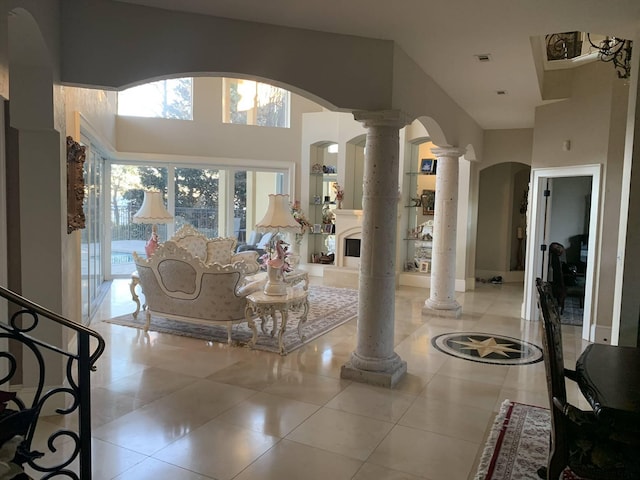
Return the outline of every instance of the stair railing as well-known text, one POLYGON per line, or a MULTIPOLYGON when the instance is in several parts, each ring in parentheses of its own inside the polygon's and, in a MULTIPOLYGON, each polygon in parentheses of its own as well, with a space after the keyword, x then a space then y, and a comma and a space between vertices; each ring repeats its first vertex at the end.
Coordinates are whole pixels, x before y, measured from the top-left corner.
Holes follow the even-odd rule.
POLYGON ((95 363, 105 349, 105 341, 98 333, 80 324, 71 321, 7 289, 0 286, 0 296, 8 301, 7 319, 0 318, 0 341, 7 339, 6 343, 11 346, 8 351, 0 351, 0 451, 15 447, 15 455, 12 461, 4 462, 0 458, 0 478, 13 478, 10 474, 4 477, 1 470, 19 472, 27 465, 35 471, 43 473, 42 480, 56 477, 89 480, 92 474, 91 457, 91 418, 90 373, 95 370, 95 363), (45 408, 46 403, 55 398, 64 407, 54 409, 56 413, 71 420, 64 423, 66 427, 51 434, 46 441, 47 454, 34 449, 33 442, 38 420, 45 408), (52 345, 39 338, 39 327, 50 325, 49 320, 74 331, 76 336, 70 347, 52 345), (27 358, 35 365, 35 372, 27 374, 30 386, 27 401, 11 389, 11 381, 19 382, 16 375, 27 358), (58 386, 51 388, 45 392, 45 382, 49 371, 59 374, 60 365, 64 365, 64 377, 58 386), (77 414, 77 432, 67 425, 75 425, 73 418, 77 414), (78 474, 71 464, 78 459, 78 474), (51 355, 55 355, 61 362, 51 361, 51 355), (55 452, 55 465, 52 457, 55 452), (32 380, 35 385, 31 388, 32 380))

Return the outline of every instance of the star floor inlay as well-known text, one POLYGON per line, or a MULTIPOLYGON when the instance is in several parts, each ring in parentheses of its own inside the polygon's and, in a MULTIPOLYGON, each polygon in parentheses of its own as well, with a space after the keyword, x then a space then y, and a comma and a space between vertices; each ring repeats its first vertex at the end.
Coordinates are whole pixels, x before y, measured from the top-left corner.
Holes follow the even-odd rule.
POLYGON ((472 332, 456 332, 439 335, 433 338, 432 343, 437 350, 449 355, 471 361, 483 363, 502 365, 522 365, 536 363, 543 359, 542 349, 536 345, 514 338, 500 335, 472 332))

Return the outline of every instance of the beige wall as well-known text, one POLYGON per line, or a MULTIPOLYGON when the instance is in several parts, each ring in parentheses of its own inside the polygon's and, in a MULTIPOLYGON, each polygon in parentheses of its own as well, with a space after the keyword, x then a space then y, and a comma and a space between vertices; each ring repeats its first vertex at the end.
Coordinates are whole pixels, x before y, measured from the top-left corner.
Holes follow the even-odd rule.
POLYGON ((599 327, 610 327, 613 314, 614 290, 622 176, 624 139, 626 127, 627 87, 623 81, 619 80, 610 64, 595 62, 578 68, 574 75, 570 99, 538 107, 536 111, 532 163, 533 168, 594 164, 603 166, 603 178, 601 186, 600 223, 595 231, 589 234, 597 236, 596 241, 599 248, 593 253, 595 292, 595 299, 593 317, 599 327), (570 150, 563 149, 564 141, 570 141, 570 150))
POLYGON ((100 142, 105 149, 113 149, 116 144, 116 127, 117 93, 95 89, 90 89, 70 87, 62 87, 65 105, 65 121, 67 134, 73 136, 75 140, 79 141, 79 129, 87 130, 88 135, 98 136, 96 140, 100 142))
POLYGON ((483 169, 493 165, 508 162, 515 162, 531 166, 534 129, 503 129, 501 130, 486 130, 484 133, 484 149, 482 161, 478 163, 479 168, 483 169))

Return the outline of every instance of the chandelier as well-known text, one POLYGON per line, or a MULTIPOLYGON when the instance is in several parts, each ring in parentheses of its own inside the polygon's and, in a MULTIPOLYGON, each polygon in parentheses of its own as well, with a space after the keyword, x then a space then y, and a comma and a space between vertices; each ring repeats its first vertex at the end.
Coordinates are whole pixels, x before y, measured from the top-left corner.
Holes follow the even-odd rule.
POLYGON ((632 42, 621 38, 607 36, 597 45, 591 40, 589 32, 587 34, 587 39, 591 46, 598 50, 598 58, 604 62, 612 62, 620 79, 625 79, 630 78, 632 42))

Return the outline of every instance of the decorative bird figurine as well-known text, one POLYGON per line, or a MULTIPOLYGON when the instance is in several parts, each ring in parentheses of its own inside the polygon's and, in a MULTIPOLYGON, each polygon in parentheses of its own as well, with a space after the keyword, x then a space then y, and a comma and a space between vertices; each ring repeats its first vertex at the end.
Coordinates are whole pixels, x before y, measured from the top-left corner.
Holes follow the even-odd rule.
POLYGON ((272 258, 267 261, 267 264, 273 268, 280 269, 284 272, 288 272, 291 270, 290 265, 286 262, 286 258, 287 254, 285 248, 283 248, 283 244, 286 245, 286 243, 282 240, 277 240, 275 246, 276 254, 275 258, 272 258))

